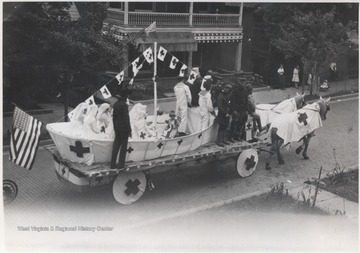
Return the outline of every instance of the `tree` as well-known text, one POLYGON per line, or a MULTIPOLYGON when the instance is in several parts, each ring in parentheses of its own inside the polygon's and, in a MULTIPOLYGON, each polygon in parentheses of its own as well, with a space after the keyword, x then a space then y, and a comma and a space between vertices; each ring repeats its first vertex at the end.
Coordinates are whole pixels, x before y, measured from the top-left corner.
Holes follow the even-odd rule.
MULTIPOLYGON (((263 20, 266 28, 265 30, 270 39, 270 43, 280 52, 287 58, 297 57, 301 59, 305 70, 311 73, 312 77, 318 77, 312 79, 312 84, 310 92, 311 96, 313 91, 318 94, 319 77, 322 71, 325 67, 336 56, 348 39, 347 32, 352 28, 352 23, 343 24, 340 18, 339 12, 336 5, 304 4, 269 4, 264 6, 257 12, 263 16, 263 20)), ((304 85, 306 71, 303 71, 303 91, 304 85)))
MULTIPOLYGON (((57 94, 59 90, 59 86, 70 85, 64 89, 69 90, 75 87, 83 86, 87 89, 95 90, 99 87, 100 74, 109 69, 121 65, 123 58, 122 44, 115 40, 113 36, 102 32, 102 23, 106 16, 106 3, 86 2, 76 3, 81 17, 77 21, 72 20, 69 14, 70 5, 66 2, 29 2, 22 3, 20 8, 4 23, 4 60, 4 77, 6 81, 4 93, 6 97, 21 104, 24 97, 30 97, 34 99, 41 99, 48 97, 50 93, 57 94)), ((73 101, 77 104, 81 101, 73 101)))

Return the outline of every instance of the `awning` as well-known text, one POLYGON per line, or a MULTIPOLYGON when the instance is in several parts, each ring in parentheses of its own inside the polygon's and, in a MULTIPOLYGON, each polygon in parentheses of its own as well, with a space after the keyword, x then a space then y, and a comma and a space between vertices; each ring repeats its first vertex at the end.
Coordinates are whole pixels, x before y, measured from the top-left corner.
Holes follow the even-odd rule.
POLYGON ((169 51, 176 52, 197 51, 197 43, 194 36, 191 32, 151 32, 148 36, 144 35, 138 38, 133 42, 138 46, 140 51, 144 51, 152 44, 156 41, 160 45, 169 51))

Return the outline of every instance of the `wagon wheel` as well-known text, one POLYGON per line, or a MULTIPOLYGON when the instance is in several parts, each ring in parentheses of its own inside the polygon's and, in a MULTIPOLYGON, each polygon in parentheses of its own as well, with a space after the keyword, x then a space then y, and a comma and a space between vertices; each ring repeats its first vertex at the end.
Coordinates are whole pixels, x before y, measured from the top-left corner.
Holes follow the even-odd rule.
POLYGON ((242 177, 247 177, 251 175, 255 170, 258 162, 258 154, 256 150, 254 149, 250 149, 243 151, 239 156, 237 160, 237 170, 238 174, 242 177))
POLYGON ((17 184, 13 181, 9 180, 3 180, 3 200, 5 204, 7 204, 13 201, 16 197, 18 193, 18 188, 17 184))
POLYGON ((113 186, 113 195, 116 201, 122 204, 130 204, 138 200, 142 196, 146 189, 147 184, 146 175, 141 171, 137 171, 139 172, 122 173, 118 175, 114 181, 113 186))

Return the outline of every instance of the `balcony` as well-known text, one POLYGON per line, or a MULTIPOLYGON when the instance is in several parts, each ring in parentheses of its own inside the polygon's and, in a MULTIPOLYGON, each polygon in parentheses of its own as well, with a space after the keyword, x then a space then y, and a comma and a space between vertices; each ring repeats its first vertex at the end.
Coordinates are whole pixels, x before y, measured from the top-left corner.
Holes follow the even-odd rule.
POLYGON ((108 19, 112 21, 116 24, 121 25, 140 27, 144 27, 156 21, 157 27, 239 27, 239 22, 240 14, 219 14, 197 13, 189 14, 191 13, 171 13, 149 12, 129 12, 125 16, 125 12, 118 9, 109 8, 107 13, 108 19))

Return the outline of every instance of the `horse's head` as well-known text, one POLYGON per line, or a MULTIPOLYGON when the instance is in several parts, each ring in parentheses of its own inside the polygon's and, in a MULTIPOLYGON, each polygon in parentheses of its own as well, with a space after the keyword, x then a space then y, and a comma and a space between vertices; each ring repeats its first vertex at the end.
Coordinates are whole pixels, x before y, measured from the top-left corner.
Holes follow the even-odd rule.
POLYGON ((305 94, 300 94, 297 92, 295 97, 294 97, 296 105, 297 109, 296 107, 297 110, 303 107, 304 106, 305 98, 305 94))
POLYGON ((320 115, 322 120, 326 120, 326 115, 329 110, 330 112, 329 102, 331 98, 325 99, 324 100, 321 96, 320 98, 317 102, 318 106, 319 104, 320 110, 320 115))

